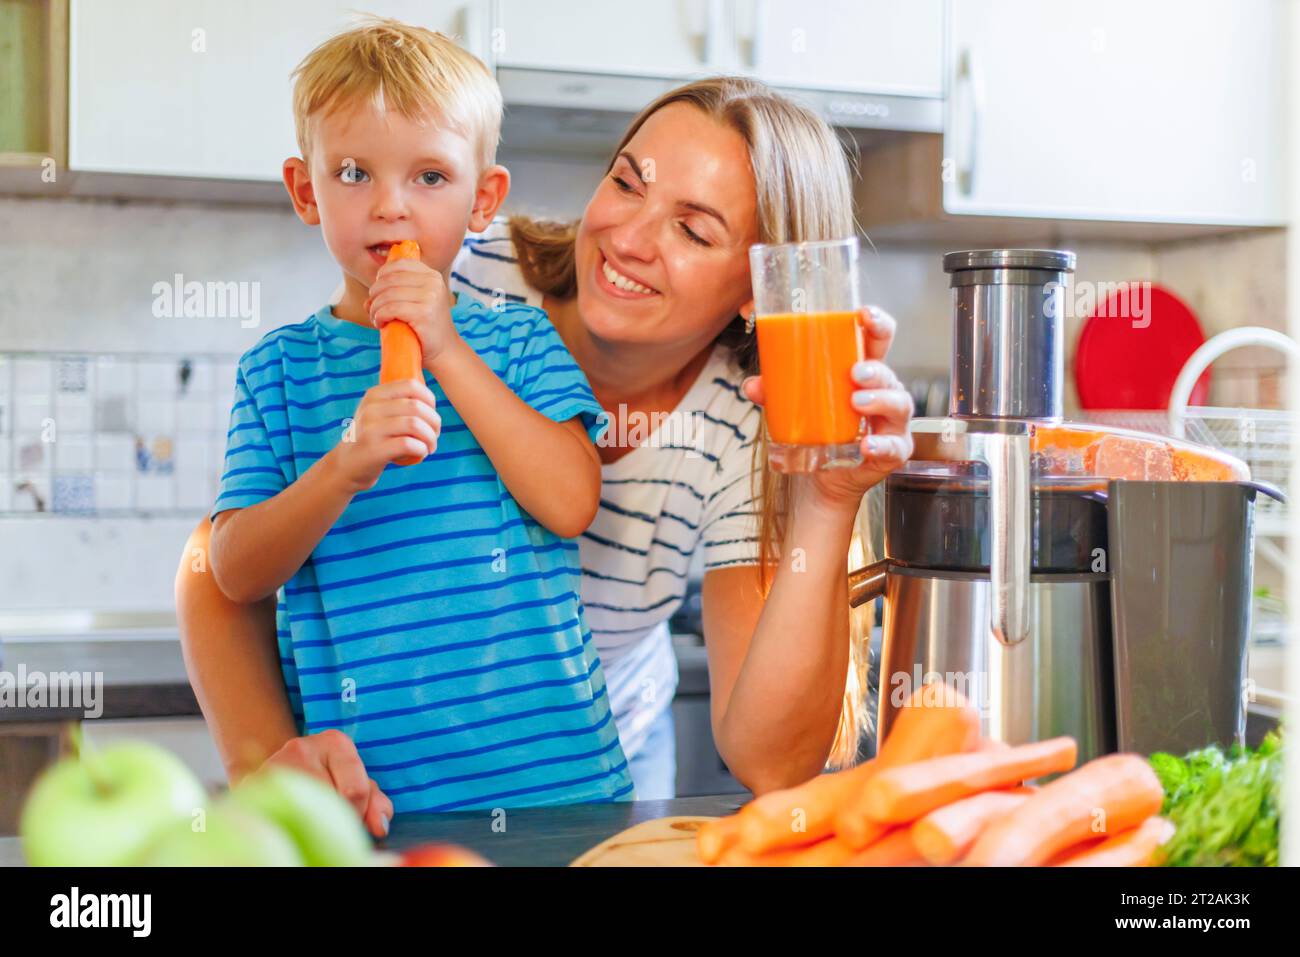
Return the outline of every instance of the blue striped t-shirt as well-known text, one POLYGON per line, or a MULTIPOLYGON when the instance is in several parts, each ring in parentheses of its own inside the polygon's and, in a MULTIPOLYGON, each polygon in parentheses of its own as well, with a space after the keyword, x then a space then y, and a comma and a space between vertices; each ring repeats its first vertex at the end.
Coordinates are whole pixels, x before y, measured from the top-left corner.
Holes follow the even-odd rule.
MULTIPOLYGON (((425 373, 443 423, 436 452, 414 467, 387 466, 375 487, 357 495, 278 597, 277 632, 284 678, 300 733, 337 728, 353 738, 369 773, 401 812, 631 799, 632 785, 611 712, 599 659, 582 613, 577 543, 554 535, 523 512, 436 381, 425 373)), ((240 360, 221 490, 212 513, 254 505, 279 493, 340 440, 365 391, 379 381, 379 330, 339 320, 328 305, 306 321, 270 332, 240 360)), ((530 306, 503 303, 491 309, 460 296, 451 314, 459 334, 524 402, 556 422, 580 416, 594 441, 603 429, 598 402, 543 311, 530 306)))

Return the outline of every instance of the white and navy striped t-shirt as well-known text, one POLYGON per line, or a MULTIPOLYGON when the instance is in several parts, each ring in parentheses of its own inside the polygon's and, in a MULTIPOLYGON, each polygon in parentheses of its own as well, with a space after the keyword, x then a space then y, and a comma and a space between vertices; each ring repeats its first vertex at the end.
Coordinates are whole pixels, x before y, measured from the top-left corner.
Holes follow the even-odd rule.
MULTIPOLYGON (((595 520, 579 541, 582 602, 606 676, 608 692, 625 754, 632 758, 644 743, 650 723, 671 703, 678 676, 666 622, 683 602, 690 567, 709 569, 757 563, 757 524, 750 480, 754 439, 760 424, 760 410, 738 392, 743 374, 725 347, 717 347, 672 416, 658 423, 644 423, 648 439, 616 461, 603 466, 600 507, 595 520)), ((542 294, 527 285, 519 269, 506 222, 500 218, 481 234, 467 238, 451 270, 451 290, 484 299, 542 305, 542 294)), ((630 436, 635 435, 636 422, 625 425, 630 436)))

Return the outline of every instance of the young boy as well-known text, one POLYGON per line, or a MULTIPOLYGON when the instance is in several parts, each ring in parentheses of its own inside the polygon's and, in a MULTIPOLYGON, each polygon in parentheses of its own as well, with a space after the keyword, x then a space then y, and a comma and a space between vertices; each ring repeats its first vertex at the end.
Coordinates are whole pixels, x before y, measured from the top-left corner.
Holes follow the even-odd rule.
POLYGON ((508 191, 509 174, 494 162, 502 109, 499 88, 481 63, 440 34, 388 20, 375 20, 321 44, 296 69, 293 105, 301 157, 285 161, 284 179, 300 219, 320 229, 344 275, 343 298, 303 322, 268 333, 240 362, 222 488, 214 508, 211 562, 218 583, 230 598, 248 603, 278 591, 278 641, 288 694, 301 733, 337 728, 354 739, 364 764, 398 812, 628 799, 632 785, 610 710, 599 662, 581 613, 576 537, 599 507, 598 403, 543 311, 513 304, 491 309, 447 294, 447 274, 465 234, 486 228, 508 191), (381 326, 396 319, 409 323, 420 341, 425 380, 378 384, 381 326), (386 263, 387 250, 400 240, 417 240, 422 259, 386 263), (405 468, 394 462, 414 454, 423 460, 405 468))

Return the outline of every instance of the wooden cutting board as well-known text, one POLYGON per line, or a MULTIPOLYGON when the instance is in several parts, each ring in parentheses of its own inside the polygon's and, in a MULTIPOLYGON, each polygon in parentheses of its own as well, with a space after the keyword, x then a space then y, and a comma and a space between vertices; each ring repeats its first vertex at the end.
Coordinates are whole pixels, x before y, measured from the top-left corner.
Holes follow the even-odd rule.
POLYGON ((701 816, 674 816, 643 822, 608 838, 573 861, 570 866, 579 867, 659 866, 664 867, 703 866, 696 854, 696 833, 699 827, 716 818, 701 816))

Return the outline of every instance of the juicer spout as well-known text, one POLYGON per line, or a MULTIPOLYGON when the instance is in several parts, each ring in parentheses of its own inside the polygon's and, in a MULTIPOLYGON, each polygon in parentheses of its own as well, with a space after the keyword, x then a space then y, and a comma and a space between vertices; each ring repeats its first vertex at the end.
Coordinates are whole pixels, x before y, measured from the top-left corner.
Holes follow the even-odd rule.
POLYGON ((994 636, 1004 645, 1018 644, 1028 636, 1030 616, 1030 576, 1031 572, 1030 443, 1028 436, 1003 434, 989 437, 985 445, 985 461, 989 470, 990 575, 991 591, 990 627, 994 636))

